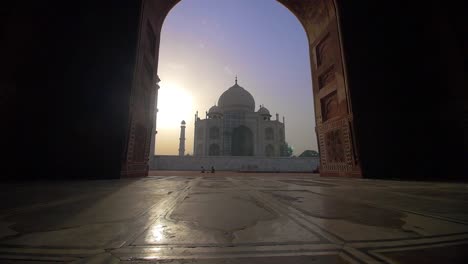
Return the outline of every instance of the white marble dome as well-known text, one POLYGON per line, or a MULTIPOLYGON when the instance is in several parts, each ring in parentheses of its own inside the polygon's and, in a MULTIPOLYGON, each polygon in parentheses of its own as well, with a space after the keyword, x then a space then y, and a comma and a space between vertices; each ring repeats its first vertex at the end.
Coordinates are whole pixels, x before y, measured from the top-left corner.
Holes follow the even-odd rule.
POLYGON ((222 112, 221 108, 215 105, 213 106, 209 109, 208 113, 213 114, 218 113, 222 113, 222 112))
POLYGON ((269 111, 266 107, 262 106, 261 106, 259 110, 257 112, 258 114, 267 116, 271 116, 270 112, 269 111))
POLYGON ((255 112, 255 102, 253 96, 246 90, 237 84, 237 80, 235 85, 231 87, 221 95, 218 101, 218 106, 225 111, 246 111, 255 112))

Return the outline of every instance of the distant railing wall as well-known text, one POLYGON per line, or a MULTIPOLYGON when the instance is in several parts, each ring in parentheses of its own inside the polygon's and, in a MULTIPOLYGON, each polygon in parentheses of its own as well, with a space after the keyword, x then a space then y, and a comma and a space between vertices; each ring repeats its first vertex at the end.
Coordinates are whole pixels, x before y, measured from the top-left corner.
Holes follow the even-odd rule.
POLYGON ((317 168, 319 164, 319 157, 306 157, 302 158, 296 157, 292 158, 288 157, 256 157, 234 156, 206 156, 202 157, 192 156, 185 156, 155 155, 150 161, 150 170, 200 170, 202 165, 207 170, 214 166, 216 170, 227 171, 247 171, 270 172, 311 172, 317 168))

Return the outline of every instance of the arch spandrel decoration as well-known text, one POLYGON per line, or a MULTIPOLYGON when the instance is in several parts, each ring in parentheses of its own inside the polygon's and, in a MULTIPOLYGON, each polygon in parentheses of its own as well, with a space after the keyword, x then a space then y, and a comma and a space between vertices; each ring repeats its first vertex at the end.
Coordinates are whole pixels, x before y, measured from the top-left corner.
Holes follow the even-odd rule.
MULTIPOLYGON (((335 0, 277 0, 292 12, 302 24, 306 32, 309 41, 316 123, 316 132, 318 139, 320 155, 320 175, 325 176, 349 176, 360 177, 361 173, 356 150, 351 137, 354 133, 353 116, 346 79, 338 21, 339 15, 335 0)), ((153 59, 153 69, 155 76, 157 71, 159 50, 159 43, 162 24, 169 11, 177 4, 180 0, 142 0, 141 20, 138 46, 136 50, 135 76, 132 89, 127 140, 127 149, 123 156, 122 165, 122 176, 147 176, 150 139, 146 138, 143 148, 141 143, 135 144, 136 140, 135 128, 143 129, 148 132, 139 134, 152 135, 153 128, 151 115, 145 115, 135 111, 137 105, 142 105, 146 94, 155 89, 155 94, 149 103, 150 107, 157 107, 154 100, 157 96, 157 85, 141 85, 143 78, 143 60, 147 41, 144 34, 146 21, 151 21, 156 35, 155 47, 156 53, 153 59), (141 160, 136 161, 132 159, 138 151, 141 160)))
POLYGON ((309 41, 311 68, 312 73, 316 126, 320 155, 320 175, 325 176, 339 176, 362 177, 361 169, 358 160, 356 147, 352 138, 354 126, 353 121, 353 115, 350 100, 349 92, 346 81, 346 74, 339 28, 339 15, 336 0, 278 0, 296 16, 304 27, 309 41))

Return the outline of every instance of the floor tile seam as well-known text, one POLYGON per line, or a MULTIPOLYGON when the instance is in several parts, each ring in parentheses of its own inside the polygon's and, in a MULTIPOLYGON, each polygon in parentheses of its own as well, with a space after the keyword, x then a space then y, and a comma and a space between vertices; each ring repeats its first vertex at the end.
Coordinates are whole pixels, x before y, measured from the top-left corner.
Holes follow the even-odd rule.
POLYGON ((251 190, 251 195, 255 198, 263 202, 272 209, 278 213, 294 221, 295 223, 304 228, 313 234, 318 234, 321 238, 338 245, 344 245, 346 242, 346 240, 332 233, 313 222, 305 217, 303 212, 297 208, 290 206, 279 200, 274 199, 271 195, 257 190, 251 190), (301 223, 300 219, 306 223, 306 224, 301 223), (290 212, 292 208, 295 212, 290 212))
POLYGON ((339 257, 343 259, 349 263, 350 264, 361 264, 365 263, 364 261, 357 256, 354 255, 347 251, 343 248, 341 252, 339 253, 339 257))
MULTIPOLYGON (((360 199, 352 198, 347 198, 348 202, 350 200, 353 202, 360 204, 369 205, 373 207, 378 208, 390 210, 399 212, 410 213, 427 217, 442 220, 459 224, 468 225, 468 221, 465 221, 457 219, 449 218, 447 217, 434 215, 426 213, 403 209, 394 206, 384 205, 379 204, 360 199)), ((308 192, 316 194, 321 196, 325 196, 332 197, 341 201, 343 197, 338 196, 330 194, 326 194, 312 191, 308 189, 308 192)))
MULTIPOLYGON (((420 243, 405 243, 403 242, 399 244, 396 243, 391 245, 387 245, 376 242, 375 245, 355 245, 355 243, 350 243, 350 245, 354 244, 353 247, 361 250, 368 251, 380 251, 384 250, 391 251, 396 251, 397 249, 412 248, 423 248, 442 247, 448 245, 457 245, 468 244, 468 239, 456 239, 454 240, 449 240, 420 243)), ((397 242, 399 241, 394 241, 397 242)))
MULTIPOLYGON (((343 251, 341 248, 319 249, 305 249, 301 250, 283 249, 267 250, 259 251, 252 248, 251 250, 235 251, 222 251, 218 250, 214 251, 199 251, 187 250, 183 252, 174 252, 174 254, 165 254, 169 256, 179 255, 177 256, 186 255, 195 255, 195 254, 208 256, 223 255, 228 254, 232 255, 255 254, 261 253, 264 254, 285 253, 296 254, 308 253, 323 252, 331 252, 335 253, 343 251)), ((161 254, 159 251, 157 254, 161 254)), ((171 253, 170 251, 165 253, 171 253)), ((146 253, 141 253, 144 254, 146 253)))
MULTIPOLYGON (((331 255, 335 255, 340 257, 346 260, 351 264, 358 263, 375 263, 375 261, 364 261, 360 258, 354 254, 352 254, 343 248, 338 249, 330 250, 298 251, 275 251, 267 252, 263 251, 259 253, 258 251, 248 252, 243 252, 240 254, 236 254, 221 252, 217 252, 217 255, 209 254, 193 254, 186 256, 178 256, 174 257, 174 255, 165 257, 161 259, 179 259, 202 258, 228 258, 251 257, 264 257, 287 256, 308 256, 331 255)), ((120 254, 120 259, 127 257, 127 260, 132 255, 126 254, 120 254)), ((366 253, 360 252, 361 257, 366 253)), ((367 259, 371 258, 370 256, 366 255, 367 259)), ((142 259, 144 258, 144 254, 142 254, 142 259)))
MULTIPOLYGON (((439 235, 424 236, 418 237, 412 237, 393 239, 389 239, 369 240, 347 240, 347 243, 386 243, 390 243, 398 241, 418 241, 432 239, 443 239, 447 238, 449 239, 454 238, 458 241, 460 236, 468 239, 468 232, 460 232, 456 233, 447 234, 439 235)), ((441 240, 444 241, 446 240, 441 240)))
POLYGON ((344 244, 345 240, 333 234, 314 223, 305 217, 304 217, 302 212, 293 207, 287 207, 283 202, 279 201, 273 200, 273 198, 268 197, 264 194, 258 195, 259 191, 255 191, 256 195, 255 197, 261 201, 262 201, 271 208, 276 211, 280 214, 290 219, 300 226, 312 233, 320 235, 322 238, 333 243, 338 244, 344 244), (293 212, 290 211, 293 210, 293 212))
POLYGON ((187 195, 192 186, 193 185, 189 183, 186 187, 173 197, 169 198, 168 200, 162 201, 156 204, 146 211, 149 212, 157 206, 161 206, 163 202, 167 203, 169 205, 163 211, 156 216, 149 218, 147 222, 144 226, 144 227, 139 230, 141 231, 136 231, 129 235, 125 241, 120 247, 122 247, 130 245, 135 242, 135 240, 149 229, 157 220, 166 215, 167 215, 168 211, 175 207, 180 201, 182 199, 187 195))
MULTIPOLYGON (((329 233, 328 230, 324 230, 323 228, 311 221, 302 215, 308 215, 307 212, 304 211, 291 205, 289 208, 292 208, 300 212, 299 214, 296 213, 298 217, 303 217, 306 222, 310 223, 320 229, 327 233, 329 233)), ((332 234, 330 235, 335 236, 344 241, 342 243, 346 242, 346 243, 350 242, 343 238, 341 238, 337 235, 332 234)), ((422 236, 418 239, 432 238, 434 236, 422 236)), ((287 206, 289 206, 288 205, 281 201, 279 201, 277 202, 287 206)), ((445 235, 439 235, 442 236, 447 236, 447 234, 443 234, 445 235)), ((289 209, 287 213, 291 213, 289 209)), ((460 234, 464 234, 466 232, 463 232, 460 234)), ((454 234, 448 234, 451 235, 456 235, 454 234)), ((461 233, 457 233, 455 234, 459 234, 461 233)), ((397 240, 395 241, 400 241, 398 240, 397 240)), ((314 229, 313 231, 315 231, 314 229)), ((354 242, 353 240, 352 242, 354 242)))
POLYGON ((400 196, 412 198, 422 199, 432 201, 436 201, 454 203, 463 203, 468 204, 468 202, 466 201, 462 201, 454 199, 443 198, 439 197, 432 197, 424 195, 411 194, 399 192, 395 190, 390 190, 386 189, 383 191, 390 194, 394 194, 400 196))
MULTIPOLYGON (((167 202, 172 206, 169 207, 171 207, 175 206, 171 204, 175 203, 176 204, 179 199, 179 197, 185 193, 190 187, 190 185, 187 185, 186 187, 181 190, 180 191, 176 196, 171 198, 168 202, 168 200, 164 200, 167 202)), ((132 218, 139 218, 147 214, 153 209, 158 206, 165 201, 158 201, 158 202, 151 206, 142 213, 135 217, 132 218)), ((169 195, 175 192, 178 192, 176 191, 170 191, 170 193, 169 195)))
MULTIPOLYGON (((187 196, 189 190, 193 187, 192 184, 186 184, 188 185, 179 192, 179 193, 168 200, 164 201, 167 203, 166 209, 165 209, 159 214, 149 219, 148 223, 147 223, 142 231, 137 234, 135 232, 135 236, 133 240, 127 245, 131 245, 136 239, 150 228, 158 219, 163 218, 179 203, 187 196)), ((155 208, 155 206, 154 205, 151 209, 155 208)), ((162 204, 157 204, 160 205, 162 204)))
POLYGON ((445 221, 458 224, 467 225, 468 225, 468 221, 457 219, 449 217, 442 216, 438 215, 435 215, 427 213, 415 211, 402 209, 395 207, 394 207, 389 206, 384 209, 391 209, 396 211, 400 211, 405 213, 409 213, 426 217, 436 219, 445 221))
POLYGON ((400 264, 400 263, 389 258, 381 254, 372 252, 367 253, 370 255, 371 255, 380 261, 380 263, 393 264, 400 264))
POLYGON ((385 252, 400 252, 411 251, 421 249, 427 249, 439 247, 444 247, 455 246, 459 245, 466 244, 468 243, 468 240, 466 240, 462 243, 452 242, 447 243, 433 244, 425 245, 411 246, 395 247, 389 248, 385 248, 379 249, 381 248, 370 249, 366 252, 371 255, 389 264, 399 264, 398 262, 391 259, 391 258, 384 255, 385 252))
MULTIPOLYGON (((186 197, 190 194, 197 194, 199 189, 197 186, 203 179, 200 177, 198 178, 193 180, 185 190, 184 188, 184 192, 180 194, 175 202, 169 207, 168 207, 166 211, 161 217, 168 221, 173 222, 179 221, 174 219, 170 217, 176 208, 176 206, 184 201, 186 197), (192 191, 192 193, 189 192, 192 191)), ((220 190, 216 190, 213 192, 217 192, 220 190)), ((223 190, 219 191, 222 193, 223 190)))
MULTIPOLYGON (((318 235, 320 239, 338 244, 344 243, 344 241, 336 236, 323 229, 314 223, 311 222, 304 218, 301 214, 297 214, 295 219, 291 214, 290 210, 289 210, 283 206, 279 206, 274 202, 280 202, 275 200, 274 200, 261 192, 257 190, 250 188, 248 194, 254 198, 262 202, 272 210, 279 215, 283 216, 290 219, 303 228, 304 228, 313 234, 318 235), (304 224, 298 219, 302 218, 302 221, 305 221, 306 224, 304 224)), ((242 184, 238 180, 230 179, 234 184, 238 186, 242 184)))
POLYGON ((132 245, 126 246, 126 248, 131 248, 152 249, 156 248, 161 249, 169 249, 167 248, 176 249, 203 248, 209 249, 210 248, 229 248, 252 247, 273 247, 306 246, 310 246, 337 245, 337 244, 325 240, 321 241, 299 241, 277 242, 253 242, 231 243, 199 243, 201 244, 193 243, 173 243, 175 244, 167 243, 152 243, 150 242, 146 244, 132 245))
POLYGON ((212 254, 206 255, 202 254, 182 255, 176 255, 160 256, 162 255, 154 256, 150 256, 143 254, 132 256, 128 255, 112 255, 118 258, 122 261, 143 261, 141 262, 149 261, 168 260, 191 259, 219 259, 242 258, 269 257, 298 256, 314 256, 335 255, 339 257, 340 251, 335 252, 331 251, 326 251, 322 252, 303 252, 299 253, 289 252, 278 252, 264 253, 254 252, 246 254, 218 254, 214 255, 212 254))
POLYGON ((371 264, 380 263, 376 258, 361 250, 347 245, 343 245, 343 249, 342 250, 347 254, 351 256, 359 262, 362 263, 371 264))
POLYGON ((144 246, 131 246, 123 248, 111 250, 107 251, 119 255, 131 255, 149 253, 156 253, 160 254, 167 252, 173 255, 175 254, 200 253, 208 254, 215 253, 224 253, 251 252, 276 252, 279 250, 287 252, 324 251, 339 251, 343 247, 329 243, 324 244, 293 245, 262 245, 254 246, 256 245, 248 246, 221 246, 223 247, 215 246, 206 247, 196 246, 172 247, 164 247, 158 246, 154 247, 146 245, 144 246))
MULTIPOLYGON (((294 207, 295 206, 291 206, 291 207, 300 212, 297 216, 304 218, 305 221, 312 224, 313 225, 327 233, 329 233, 328 230, 323 229, 322 227, 316 224, 312 221, 303 216, 303 214, 307 214, 306 212, 294 207)), ((362 243, 364 242, 356 241, 350 241, 343 238, 341 238, 337 235, 332 234, 330 235, 338 237, 338 239, 342 239, 342 243, 348 245, 352 244, 353 243, 362 243)), ((400 241, 404 241, 413 239, 414 240, 416 238, 410 238, 406 239, 393 239, 389 242, 400 241)), ((375 240, 371 241, 365 241, 368 242, 373 243, 382 242, 382 240, 375 240)), ((417 239, 424 239, 433 238, 434 236, 425 237, 423 236, 417 239)), ((461 234, 465 234, 467 232, 461 232, 463 233, 450 234, 449 236, 457 235, 461 234)), ((285 204, 283 203, 285 202, 280 201, 277 202, 285 204)), ((441 236, 448 236, 446 235, 438 235, 441 236)), ((389 240, 385 240, 386 243, 389 240)))
POLYGON ((436 248, 461 245, 468 244, 468 240, 463 240, 459 241, 450 241, 439 243, 429 244, 409 245, 405 245, 398 247, 391 247, 377 248, 373 248, 363 249, 369 252, 373 252, 377 253, 386 252, 405 251, 409 251, 421 249, 436 248))
MULTIPOLYGON (((175 210, 176 206, 174 206, 164 215, 164 219, 171 222, 181 222, 186 223, 190 226, 190 222, 173 219, 171 217, 173 211, 175 210)), ((230 190, 224 190, 226 189, 213 191, 210 193, 220 193, 225 194, 226 192, 227 191, 238 194, 239 189, 237 188, 230 190)), ((231 231, 228 232, 233 234, 246 228, 240 228, 242 229, 231 231)), ((257 220, 252 226, 254 226, 259 222, 262 220, 257 220)), ((234 243, 228 243, 225 245, 231 245, 234 243)), ((187 194, 184 198, 189 194, 187 192, 187 194)), ((273 213, 274 213, 276 214, 277 213, 273 211, 273 213)), ((249 195, 247 191, 247 195, 249 195)), ((195 194, 197 193, 193 193, 191 194, 195 194)), ((183 198, 182 201, 184 200, 183 198)), ((215 230, 217 229, 212 229, 215 230)), ((195 245, 198 246, 200 245, 195 245)))

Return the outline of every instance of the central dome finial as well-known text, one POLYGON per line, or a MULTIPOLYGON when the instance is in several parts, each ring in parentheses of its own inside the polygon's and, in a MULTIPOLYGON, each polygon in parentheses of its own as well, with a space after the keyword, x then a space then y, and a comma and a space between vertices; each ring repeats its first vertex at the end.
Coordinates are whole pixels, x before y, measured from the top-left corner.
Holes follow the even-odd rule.
POLYGON ((235 77, 235 84, 227 90, 220 96, 218 101, 218 105, 224 112, 241 111, 241 112, 246 111, 255 112, 255 101, 252 95, 246 90, 242 87, 238 85, 237 78, 237 74, 235 77))

